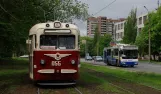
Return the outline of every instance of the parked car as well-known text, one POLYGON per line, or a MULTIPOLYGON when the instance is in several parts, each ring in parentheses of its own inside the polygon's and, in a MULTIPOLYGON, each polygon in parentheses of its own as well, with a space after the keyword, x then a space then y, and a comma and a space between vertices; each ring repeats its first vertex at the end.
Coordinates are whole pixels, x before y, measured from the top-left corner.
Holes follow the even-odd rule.
POLYGON ((90 56, 86 56, 85 60, 92 60, 92 57, 90 56))
POLYGON ((28 55, 24 55, 20 56, 20 58, 28 58, 30 56, 28 55))
POLYGON ((92 56, 93 61, 94 60, 96 56, 92 56))
POLYGON ((95 56, 95 60, 98 61, 103 61, 103 58, 100 56, 95 56))

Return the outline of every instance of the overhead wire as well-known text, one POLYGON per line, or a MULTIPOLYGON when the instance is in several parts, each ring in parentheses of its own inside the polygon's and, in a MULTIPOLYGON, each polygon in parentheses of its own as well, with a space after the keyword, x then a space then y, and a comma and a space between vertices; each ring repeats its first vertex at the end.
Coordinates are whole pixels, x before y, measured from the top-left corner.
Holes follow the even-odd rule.
POLYGON ((107 8, 115 2, 117 1, 115 0, 114 1, 104 7, 100 10, 91 16, 93 16, 97 14, 107 8))
POLYGON ((13 18, 17 20, 18 20, 16 17, 11 14, 0 4, 0 8, 5 12, 8 14, 13 18))
MULTIPOLYGON (((115 2, 117 1, 115 0, 113 1, 101 9, 97 12, 91 15, 94 16, 102 11, 107 8, 115 2)), ((86 26, 84 22, 84 21, 81 22, 77 24, 80 24, 82 23, 86 26)), ((87 17, 85 21, 87 21, 88 18, 87 17)), ((80 19, 80 21, 81 21, 81 20, 80 19)), ((84 35, 84 34, 83 33, 83 35, 84 35)))
MULTIPOLYGON (((101 9, 97 12, 91 15, 91 16, 95 16, 96 15, 102 11, 107 8, 115 2, 117 1, 115 0, 113 1, 101 9)), ((77 23, 79 24, 84 23, 83 20, 81 23, 77 23)), ((87 17, 85 21, 88 19, 87 17)), ((80 19, 80 21, 81 21, 81 20, 80 19)))

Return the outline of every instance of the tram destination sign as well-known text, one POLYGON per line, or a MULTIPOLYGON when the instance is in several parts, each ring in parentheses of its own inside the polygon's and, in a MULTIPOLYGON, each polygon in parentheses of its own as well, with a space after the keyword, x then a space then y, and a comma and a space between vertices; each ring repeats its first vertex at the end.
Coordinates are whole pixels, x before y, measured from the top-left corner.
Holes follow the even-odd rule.
POLYGON ((124 46, 123 49, 130 50, 137 50, 139 48, 136 46, 124 46))

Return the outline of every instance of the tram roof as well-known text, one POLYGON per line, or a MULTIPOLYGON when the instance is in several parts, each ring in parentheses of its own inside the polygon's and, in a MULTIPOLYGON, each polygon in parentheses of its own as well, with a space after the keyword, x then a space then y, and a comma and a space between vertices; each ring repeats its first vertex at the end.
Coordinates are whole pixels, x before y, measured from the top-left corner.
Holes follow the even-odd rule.
POLYGON ((111 49, 123 49, 130 50, 134 50, 138 49, 138 46, 134 45, 126 44, 119 44, 121 43, 117 44, 114 46, 104 48, 104 50, 111 49))
POLYGON ((55 21, 53 22, 39 23, 35 25, 30 29, 29 34, 29 35, 36 34, 37 34, 39 28, 40 29, 74 29, 78 30, 78 27, 76 25, 68 23, 62 23, 58 21, 55 21), (59 23, 62 25, 58 28, 54 27, 54 23, 59 23), (66 26, 69 25, 69 27, 66 26), (49 25, 48 27, 46 26, 49 25))

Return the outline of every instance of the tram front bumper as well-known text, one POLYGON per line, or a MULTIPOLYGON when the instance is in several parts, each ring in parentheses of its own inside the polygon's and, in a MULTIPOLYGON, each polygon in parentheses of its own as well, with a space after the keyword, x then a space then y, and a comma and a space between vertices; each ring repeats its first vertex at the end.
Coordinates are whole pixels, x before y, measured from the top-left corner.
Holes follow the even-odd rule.
POLYGON ((123 66, 127 66, 138 65, 138 62, 121 62, 122 67, 123 66))
POLYGON ((42 70, 37 70, 37 71, 34 75, 34 80, 38 80, 42 81, 47 80, 77 80, 79 77, 79 72, 77 70, 71 69, 63 69, 59 70, 51 69, 40 69, 42 70))

